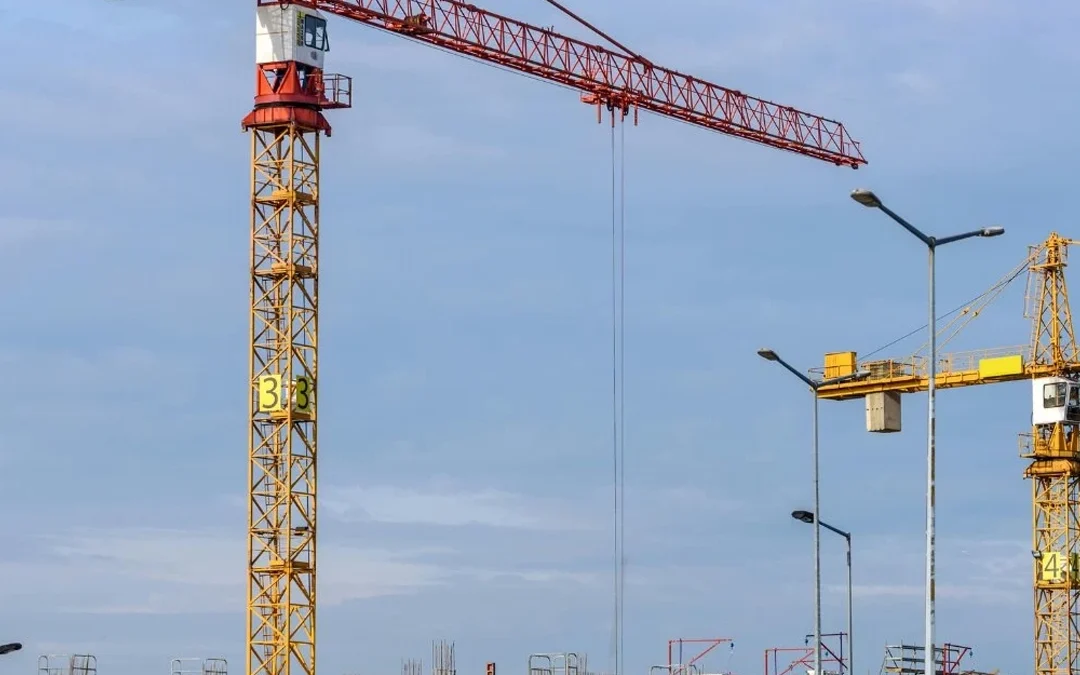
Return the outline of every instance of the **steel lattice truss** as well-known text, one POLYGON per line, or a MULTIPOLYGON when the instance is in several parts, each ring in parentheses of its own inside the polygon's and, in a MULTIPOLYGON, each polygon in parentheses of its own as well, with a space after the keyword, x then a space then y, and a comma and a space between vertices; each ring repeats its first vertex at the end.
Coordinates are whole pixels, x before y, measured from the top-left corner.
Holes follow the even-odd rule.
MULTIPOLYGON (((642 109, 736 137, 840 165, 855 168, 866 163, 858 145, 839 122, 756 97, 567 36, 453 0, 309 0, 301 4, 579 90, 587 102, 622 110, 642 109)), ((260 5, 282 4, 277 0, 259 0, 260 5)))

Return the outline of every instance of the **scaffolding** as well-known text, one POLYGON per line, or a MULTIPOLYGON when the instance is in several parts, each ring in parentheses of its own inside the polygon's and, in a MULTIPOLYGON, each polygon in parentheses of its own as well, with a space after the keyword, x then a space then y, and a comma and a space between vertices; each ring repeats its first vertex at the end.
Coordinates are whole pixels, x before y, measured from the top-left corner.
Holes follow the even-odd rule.
POLYGON ((667 664, 651 665, 649 671, 650 675, 673 675, 676 669, 683 675, 702 675, 699 667, 695 664, 691 664, 685 667, 680 664, 671 665, 667 664))
MULTIPOLYGON (((887 645, 881 671, 882 675, 924 675, 924 646, 901 644, 899 645, 887 645)), ((999 675, 997 670, 987 672, 966 668, 963 662, 973 656, 972 647, 947 643, 934 649, 935 675, 999 675)))
POLYGON ((423 675, 423 663, 421 659, 403 659, 401 666, 401 675, 423 675))
POLYGON ((40 656, 38 662, 38 675, 97 675, 97 662, 95 656, 87 654, 55 654, 40 656))
POLYGON ((227 661, 223 658, 213 658, 181 657, 172 659, 170 667, 170 675, 227 675, 228 671, 227 661))
POLYGON ((718 637, 714 638, 681 638, 669 639, 667 645, 667 666, 655 666, 650 669, 650 673, 655 670, 666 670, 668 675, 718 675, 722 675, 730 669, 730 660, 734 650, 734 641, 729 638, 718 637), (723 645, 728 645, 727 669, 722 669, 709 673, 704 666, 706 656, 712 653, 715 658, 714 650, 723 645), (685 650, 690 645, 695 653, 691 657, 691 651, 685 650))
MULTIPOLYGON (((789 675, 793 673, 810 675, 814 674, 814 650, 812 645, 813 635, 807 635, 803 647, 775 647, 764 650, 764 675, 789 675)), ((844 654, 844 646, 847 636, 844 632, 822 634, 821 649, 821 659, 822 675, 840 675, 848 671, 848 661, 844 654)))
POLYGON ((587 655, 580 655, 574 652, 555 652, 551 653, 535 653, 528 656, 528 675, 588 675, 587 655))

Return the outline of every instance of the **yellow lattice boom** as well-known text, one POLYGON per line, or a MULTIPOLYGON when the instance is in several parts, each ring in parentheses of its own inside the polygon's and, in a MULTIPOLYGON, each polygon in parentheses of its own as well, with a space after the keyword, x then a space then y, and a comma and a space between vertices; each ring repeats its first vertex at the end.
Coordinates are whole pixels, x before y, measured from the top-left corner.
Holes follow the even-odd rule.
MULTIPOLYGON (((1035 675, 1072 675, 1080 670, 1080 432, 1080 368, 1065 278, 1068 246, 1077 242, 1052 232, 1045 242, 1031 247, 1025 260, 939 331, 939 342, 946 344, 1026 269, 1028 273, 1026 316, 1033 322, 1029 345, 938 356, 936 388, 952 388, 1022 380, 1033 381, 1032 432, 1021 435, 1021 456, 1030 461, 1023 475, 1032 480, 1032 530, 1035 675)), ((858 361, 855 351, 826 353, 824 367, 811 372, 826 379, 865 370, 869 377, 819 388, 819 398, 831 400, 865 398, 867 429, 872 432, 897 432, 901 430, 901 395, 928 389, 928 359, 924 356, 858 361)))
POLYGON ((319 131, 293 122, 252 128, 252 216, 249 476, 250 494, 249 508, 248 673, 256 675, 315 675, 315 612, 316 456, 317 434, 315 407, 318 306, 319 131))

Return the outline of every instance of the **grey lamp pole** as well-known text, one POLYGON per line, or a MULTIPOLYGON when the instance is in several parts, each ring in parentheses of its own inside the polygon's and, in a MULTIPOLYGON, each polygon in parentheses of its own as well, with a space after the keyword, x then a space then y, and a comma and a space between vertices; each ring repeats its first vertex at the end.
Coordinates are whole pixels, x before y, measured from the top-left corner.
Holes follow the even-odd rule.
POLYGON ((936 450, 935 446, 936 424, 935 414, 936 380, 937 369, 935 251, 938 246, 975 237, 992 237, 1002 235, 1005 230, 1001 227, 987 227, 941 238, 927 235, 885 206, 871 190, 857 189, 850 194, 853 200, 866 207, 879 209, 923 243, 928 248, 929 264, 929 320, 928 325, 930 351, 928 369, 928 407, 925 548, 925 601, 924 672, 928 675, 934 675, 935 653, 935 517, 936 504, 935 483, 936 450))
MULTIPOLYGON (((820 526, 841 536, 846 540, 847 590, 847 627, 849 647, 849 652, 847 666, 847 672, 850 674, 854 673, 853 664, 854 647, 853 632, 853 596, 852 555, 852 538, 851 533, 839 529, 825 522, 821 522, 820 526)), ((802 510, 792 511, 791 516, 795 519, 808 524, 813 524, 816 520, 814 512, 802 510)))
MULTIPOLYGON (((814 513, 820 513, 820 482, 819 459, 818 389, 823 386, 869 377, 869 372, 859 371, 838 377, 821 380, 812 380, 785 361, 773 349, 758 349, 757 354, 763 359, 778 363, 809 387, 813 396, 813 491, 814 513)), ((821 589, 820 556, 820 519, 814 519, 814 630, 815 643, 814 650, 814 667, 815 675, 822 675, 821 668, 821 589)))

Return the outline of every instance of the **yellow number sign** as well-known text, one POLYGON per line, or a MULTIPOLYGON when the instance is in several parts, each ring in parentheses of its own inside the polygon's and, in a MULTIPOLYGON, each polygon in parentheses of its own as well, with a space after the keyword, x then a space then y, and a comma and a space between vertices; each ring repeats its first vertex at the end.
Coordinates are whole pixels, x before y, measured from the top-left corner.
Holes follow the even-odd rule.
POLYGON ((260 412, 279 412, 287 408, 300 413, 311 413, 314 406, 314 384, 312 379, 306 376, 298 376, 291 387, 283 387, 282 378, 279 374, 271 374, 260 377, 258 381, 258 408, 260 412))
POLYGON ((292 406, 294 411, 305 413, 311 412, 313 405, 313 383, 311 379, 305 376, 299 376, 295 380, 293 387, 293 397, 292 406))
POLYGON ((1064 581, 1068 572, 1068 567, 1063 553, 1058 551, 1043 551, 1039 559, 1040 569, 1040 580, 1051 582, 1055 582, 1064 581))
POLYGON ((284 407, 281 393, 282 385, 280 375, 274 374, 262 376, 258 379, 258 410, 261 412, 272 412, 282 410, 284 407))

